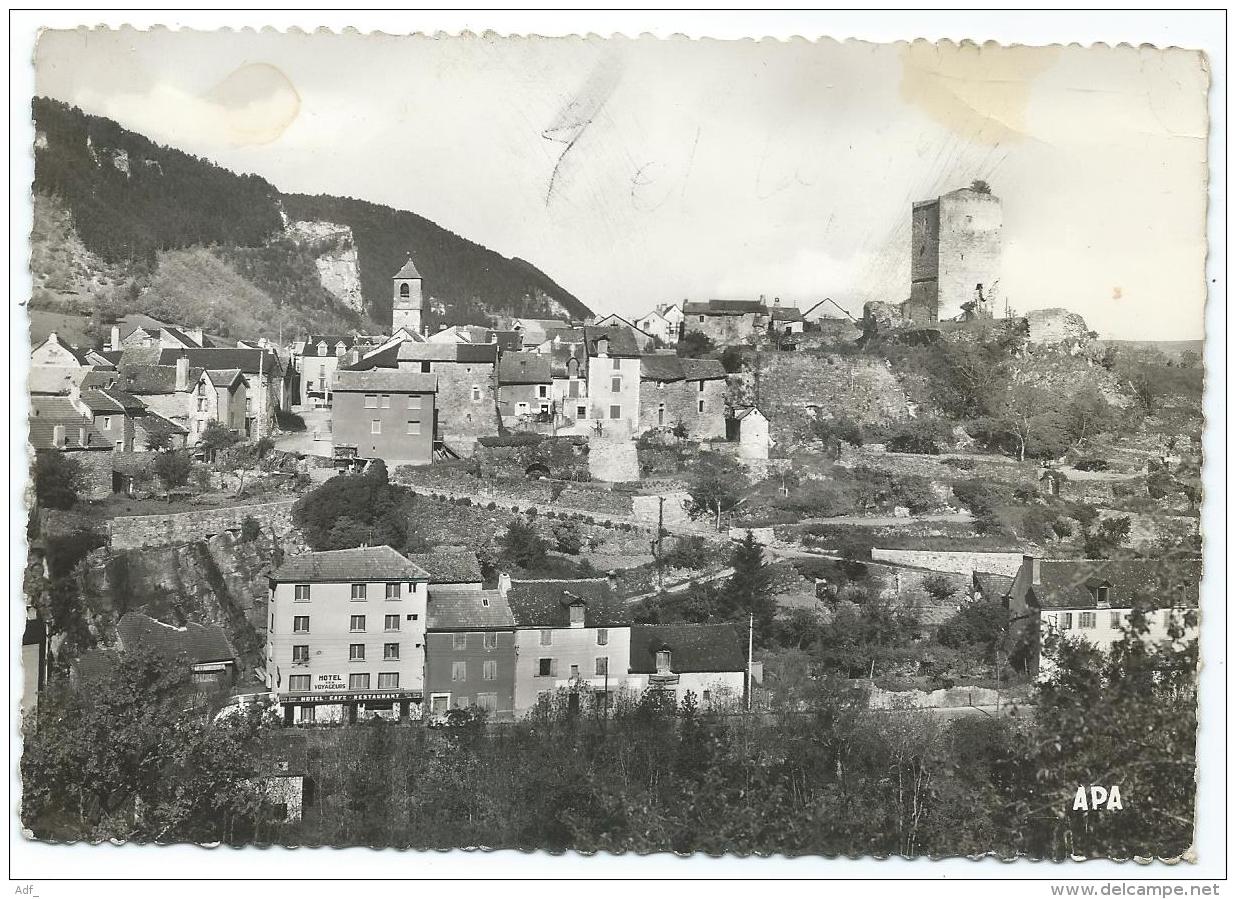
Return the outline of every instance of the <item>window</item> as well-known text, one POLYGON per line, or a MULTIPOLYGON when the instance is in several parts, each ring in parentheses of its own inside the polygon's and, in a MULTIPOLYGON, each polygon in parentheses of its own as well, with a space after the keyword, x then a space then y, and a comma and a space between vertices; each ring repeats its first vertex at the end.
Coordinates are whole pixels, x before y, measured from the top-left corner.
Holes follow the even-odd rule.
POLYGON ((608 628, 598 628, 596 632, 596 645, 608 645, 608 628))
POLYGON ((311 679, 310 675, 290 675, 288 681, 288 686, 289 692, 309 692, 311 688, 311 679))
POLYGON ((407 421, 407 429, 406 433, 409 435, 421 435, 421 423, 418 421, 407 421))
POLYGON ((418 410, 422 408, 422 398, 418 395, 409 395, 407 398, 407 409, 412 410, 418 410))
POLYGON ((1095 627, 1097 615, 1093 612, 1083 612, 1079 614, 1079 628, 1087 629, 1095 627))
POLYGON ((552 630, 548 629, 540 629, 539 645, 544 646, 548 646, 552 645, 552 630))
POLYGON ((700 324, 704 323, 705 319, 705 315, 699 315, 698 318, 700 324))
POLYGON ((671 668, 671 652, 668 650, 661 650, 656 653, 656 664, 658 672, 668 672, 671 668))
POLYGON ((404 283, 400 285, 399 294, 401 298, 410 298, 410 287, 408 283, 404 283))
POLYGON ((1096 600, 1100 603, 1108 603, 1110 600, 1110 587, 1106 585, 1096 587, 1096 600))
POLYGON ((570 667, 570 679, 574 680, 578 680, 580 676, 580 670, 578 664, 572 664, 570 667))
POLYGON ((1114 611, 1110 613, 1110 628, 1120 628, 1122 625, 1122 614, 1118 611, 1114 611))
POLYGON ((548 387, 544 385, 538 385, 538 394, 539 398, 547 398, 548 394, 548 387))
POLYGON ((703 393, 705 389, 705 382, 702 380, 698 382, 698 392, 703 393))
POLYGON ((367 584, 360 583, 360 584, 355 583, 351 585, 351 599, 354 601, 363 601, 367 599, 367 584))
POLYGON ((576 409, 576 419, 585 419, 587 414, 586 410, 586 406, 582 405, 578 405, 576 409))
POLYGON ((622 415, 622 410, 620 405, 610 405, 610 419, 620 419, 622 415))
POLYGON ((383 656, 384 661, 399 660, 400 656, 399 651, 399 643, 384 643, 383 656))
POLYGON ((497 710, 497 693, 477 693, 475 699, 475 704, 477 708, 492 712, 497 710))
POLYGON ((467 633, 454 633, 452 636, 452 648, 455 650, 466 650, 467 646, 467 633))
POLYGON ((556 659, 550 658, 539 658, 538 663, 537 676, 547 677, 550 676, 556 676, 557 670, 556 659))
POLYGON ((523 415, 528 413, 529 407, 528 402, 517 402, 516 406, 516 410, 517 414, 523 415))
POLYGON ((494 660, 487 660, 483 662, 482 673, 482 680, 497 680, 497 662, 494 660))
POLYGON ((378 408, 378 399, 377 395, 365 395, 365 408, 378 408))
POLYGON ((705 410, 705 402, 703 399, 699 399, 697 405, 697 411, 702 414, 705 410))
POLYGON ((390 395, 381 395, 381 408, 390 408, 390 395))
POLYGON ((493 650, 497 648, 497 633, 485 633, 483 636, 483 648, 487 650, 493 650))
POLYGON ((198 396, 205 396, 205 383, 200 381, 197 385, 197 392, 198 396))
POLYGON ((316 719, 316 706, 312 705, 304 705, 297 707, 298 723, 303 724, 313 724, 316 719))
POLYGON ((395 672, 389 673, 379 673, 377 685, 379 689, 394 689, 399 687, 399 673, 395 672))
POLYGON ((102 416, 102 428, 110 430, 111 428, 111 423, 112 419, 111 416, 102 416))
POLYGON ((431 373, 431 362, 427 361, 423 361, 421 364, 421 373, 431 373))
POLYGON ((365 644, 349 644, 349 661, 365 661, 365 644))
POLYGON ((389 582, 385 584, 385 598, 388 600, 398 600, 401 596, 401 583, 397 582, 389 582))
POLYGON ((390 632, 400 630, 400 619, 398 614, 384 615, 384 630, 390 632))
POLYGON ((309 645, 294 645, 292 656, 294 664, 307 664, 309 660, 309 645))
POLYGON ((614 358, 612 361, 612 366, 613 370, 617 371, 621 371, 621 360, 618 358, 614 358))
POLYGON ((123 451, 124 445, 124 441, 115 441, 115 449, 118 451, 123 451))
POLYGON ((595 676, 604 676, 608 674, 608 657, 595 657, 595 676))
POLYGON ((293 631, 296 633, 308 633, 310 629, 310 620, 309 616, 294 616, 294 624, 293 631))
POLYGON ((611 379, 611 391, 616 393, 621 391, 621 378, 615 377, 611 379))
POLYGON ((1063 630, 1068 630, 1072 629, 1073 623, 1073 617, 1071 612, 1064 612, 1060 614, 1060 628, 1063 630))
POLYGON ((569 607, 570 623, 572 627, 583 627, 585 616, 585 606, 576 604, 569 607))
POLYGON ((452 682, 465 682, 467 677, 467 661, 452 661, 451 678, 452 682))
POLYGON ((305 584, 298 584, 294 586, 294 597, 295 601, 309 601, 311 597, 311 585, 305 584))
POLYGON ((378 435, 382 433, 381 426, 381 420, 371 420, 371 434, 378 435))
POLYGON ((354 691, 361 690, 368 690, 370 687, 370 675, 367 673, 360 674, 358 673, 349 675, 349 689, 354 691))
POLYGON ((480 389, 478 385, 472 385, 471 390, 471 398, 472 402, 476 403, 481 401, 481 393, 480 389))
POLYGON ((352 615, 350 618, 350 631, 355 632, 364 632, 366 629, 366 620, 364 615, 352 615))
POLYGON ((203 397, 199 397, 197 400, 197 411, 202 412, 206 411, 206 399, 203 397))

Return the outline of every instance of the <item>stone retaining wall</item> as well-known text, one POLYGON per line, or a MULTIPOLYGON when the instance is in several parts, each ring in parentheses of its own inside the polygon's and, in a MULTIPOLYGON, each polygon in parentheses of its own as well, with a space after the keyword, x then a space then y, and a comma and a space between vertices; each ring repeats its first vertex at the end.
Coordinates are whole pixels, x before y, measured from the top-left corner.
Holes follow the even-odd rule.
POLYGON ((873 547, 871 551, 872 560, 945 572, 968 575, 975 571, 981 571, 1013 576, 1021 567, 1023 554, 1019 552, 980 552, 886 549, 873 547))
POLYGON ((212 508, 162 515, 129 516, 113 518, 108 524, 110 543, 113 550, 139 549, 145 547, 181 544, 206 539, 226 531, 239 531, 245 518, 252 516, 265 529, 273 528, 277 533, 285 533, 292 529, 291 512, 295 499, 269 503, 212 508))

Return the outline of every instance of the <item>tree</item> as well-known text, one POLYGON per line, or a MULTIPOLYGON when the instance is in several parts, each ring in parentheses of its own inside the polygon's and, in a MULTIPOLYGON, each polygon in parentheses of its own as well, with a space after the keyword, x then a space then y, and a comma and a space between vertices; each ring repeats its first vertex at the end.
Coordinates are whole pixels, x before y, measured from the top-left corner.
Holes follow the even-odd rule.
POLYGON ((192 471, 192 461, 186 451, 174 451, 160 454, 155 460, 153 467, 157 476, 164 486, 169 502, 171 498, 171 491, 186 484, 192 471))
POLYGON ((971 182, 970 188, 978 193, 985 194, 990 194, 991 190, 990 186, 986 180, 976 179, 971 182))
POLYGON ((246 843, 259 819, 263 796, 258 784, 254 750, 259 720, 256 715, 241 715, 212 726, 210 698, 194 691, 187 666, 150 650, 116 652, 115 661, 101 677, 83 684, 58 683, 41 696, 36 717, 26 724, 24 734, 22 820, 39 838, 58 840, 124 840, 246 843))
POLYGON ((510 524, 500 540, 503 556, 513 563, 527 570, 533 570, 546 565, 548 547, 547 542, 531 524, 521 518, 517 518, 510 524))
POLYGON ((147 450, 155 452, 161 452, 170 448, 171 444, 171 435, 163 431, 151 431, 146 433, 145 446, 147 450))
POLYGON ((1118 516, 1099 520, 1093 529, 1086 529, 1082 535, 1084 557, 1092 559, 1115 558, 1129 538, 1131 529, 1131 519, 1127 516, 1118 516))
POLYGON ((743 363, 743 352, 739 346, 730 345, 723 350, 719 358, 724 370, 728 373, 732 374, 742 371, 743 363))
POLYGON ((33 476, 36 500, 40 506, 53 509, 70 509, 75 505, 84 486, 84 479, 80 463, 71 456, 59 451, 43 451, 36 454, 33 476))
POLYGON ((731 511, 742 501, 743 493, 750 485, 745 469, 735 458, 715 453, 703 453, 699 457, 694 475, 688 486, 689 500, 687 504, 687 513, 693 519, 716 515, 716 528, 720 531, 722 514, 731 511))
POLYGON ((679 340, 676 346, 676 354, 681 357, 697 358, 709 355, 715 351, 715 345, 709 336, 699 331, 688 330, 679 340))
POLYGON ((731 555, 730 564, 734 571, 726 586, 724 596, 726 604, 736 618, 754 615, 754 624, 761 643, 770 639, 772 626, 776 611, 776 604, 772 594, 772 575, 764 558, 762 546, 755 540, 752 531, 748 530, 742 541, 736 545, 731 555))
POLYGON ((583 539, 578 526, 574 522, 565 521, 553 527, 553 533, 557 550, 570 555, 578 555, 583 547, 583 539))
POLYGON ((240 436, 217 421, 212 420, 206 424, 200 436, 198 445, 206 455, 208 459, 213 457, 216 452, 232 446, 241 440, 240 436))
POLYGON ((293 522, 304 532, 307 544, 314 550, 346 549, 363 545, 386 545, 407 550, 414 531, 409 524, 410 516, 404 491, 388 482, 384 465, 377 465, 375 460, 361 474, 341 474, 330 479, 299 499, 293 508, 293 522))
POLYGON ((1079 447, 1088 440, 1102 433, 1113 431, 1120 425, 1120 417, 1118 413, 1096 389, 1088 387, 1078 391, 1071 396, 1063 411, 1062 427, 1075 447, 1079 447))
POLYGON ((1062 419, 1054 399, 1045 390, 1026 384, 1000 384, 995 387, 988 401, 989 414, 979 424, 997 443, 1001 437, 1011 441, 1014 453, 1020 461, 1024 461, 1028 452, 1036 456, 1059 455, 1067 445, 1062 419))

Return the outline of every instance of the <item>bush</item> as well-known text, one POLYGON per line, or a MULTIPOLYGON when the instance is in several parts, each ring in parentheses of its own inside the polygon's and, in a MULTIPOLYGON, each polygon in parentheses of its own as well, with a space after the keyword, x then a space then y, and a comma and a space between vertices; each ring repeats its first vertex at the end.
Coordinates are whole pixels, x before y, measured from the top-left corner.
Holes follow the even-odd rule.
POLYGON ((83 477, 80 464, 76 458, 59 451, 42 451, 37 454, 33 474, 36 499, 39 505, 46 508, 66 510, 72 508, 78 500, 78 496, 84 485, 83 477))
POLYGON ((862 446, 864 442, 864 431, 860 424, 846 417, 827 419, 817 419, 812 422, 812 434, 830 447, 838 446, 843 443, 855 446, 862 446))
POLYGON ((1094 471, 1106 471, 1111 468, 1108 462, 1099 458, 1088 458, 1076 462, 1073 466, 1076 470, 1089 472, 1094 471))
POLYGON ((499 541, 502 551, 503 557, 524 569, 532 569, 544 566, 547 561, 548 544, 531 524, 521 519, 515 519, 509 526, 499 541))
POLYGON ((886 441, 886 445, 889 451, 896 452, 922 454, 938 454, 942 443, 946 441, 951 434, 951 429, 946 423, 933 419, 916 419, 895 427, 886 441))
POLYGON ((509 448, 535 446, 544 441, 544 435, 533 433, 519 433, 511 435, 495 436, 485 436, 478 438, 476 442, 483 446, 493 448, 509 448))
POLYGON ((1005 498, 1001 492, 987 482, 977 479, 970 479, 957 482, 952 486, 952 492, 957 501, 977 518, 986 516, 990 517, 1000 505, 1004 504, 1005 498))
POLYGON ((976 467, 976 462, 972 459, 953 457, 949 457, 941 460, 942 463, 960 471, 973 471, 976 467))
POLYGON ((557 551, 572 555, 578 555, 583 547, 583 539, 578 527, 574 523, 565 522, 554 527, 553 534, 557 551))
POLYGON ((385 467, 372 463, 364 473, 337 475, 298 500, 293 509, 293 522, 304 532, 306 541, 313 550, 353 548, 362 544, 391 546, 403 550, 409 535, 408 519, 401 490, 387 482, 385 467))
POLYGON ((241 542, 251 542, 259 536, 261 531, 261 527, 258 521, 252 515, 246 515, 242 521, 241 526, 240 538, 241 542))
POLYGON ((275 444, 274 440, 267 436, 262 436, 254 445, 254 453, 257 459, 261 460, 274 448, 275 444))

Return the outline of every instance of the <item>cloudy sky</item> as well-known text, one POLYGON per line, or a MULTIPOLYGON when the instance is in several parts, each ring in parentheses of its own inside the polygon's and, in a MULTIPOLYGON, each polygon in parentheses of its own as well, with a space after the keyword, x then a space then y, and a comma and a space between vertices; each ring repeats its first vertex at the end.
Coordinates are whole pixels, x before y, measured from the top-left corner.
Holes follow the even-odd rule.
POLYGON ((1004 201, 1005 249, 1000 294, 1017 311, 1061 305, 1078 312, 1105 337, 1184 340, 1202 336, 1207 73, 1197 53, 1130 48, 1013 48, 915 44, 400 37, 262 32, 45 32, 37 50, 37 91, 238 171, 258 172, 284 191, 347 195, 414 211, 500 252, 530 259, 596 310, 636 315, 658 302, 688 298, 777 296, 805 307, 828 296, 858 314, 864 301, 907 298, 910 204, 983 178, 1004 201))

